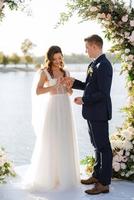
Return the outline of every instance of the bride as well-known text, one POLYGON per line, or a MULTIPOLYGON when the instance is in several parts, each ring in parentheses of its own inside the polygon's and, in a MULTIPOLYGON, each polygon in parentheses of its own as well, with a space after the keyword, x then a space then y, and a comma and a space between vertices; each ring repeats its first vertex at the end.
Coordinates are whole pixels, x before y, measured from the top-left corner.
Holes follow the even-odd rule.
POLYGON ((60 47, 56 46, 51 46, 48 50, 46 55, 45 66, 43 69, 39 69, 36 73, 33 86, 33 114, 32 119, 33 125, 36 135, 36 140, 31 162, 30 166, 26 174, 25 181, 25 187, 34 191, 45 191, 57 188, 66 189, 78 185, 80 181, 79 159, 78 154, 78 148, 75 129, 73 119, 71 106, 69 96, 73 92, 67 89, 63 83, 64 77, 69 76, 68 71, 65 71, 64 68, 63 55, 60 47))

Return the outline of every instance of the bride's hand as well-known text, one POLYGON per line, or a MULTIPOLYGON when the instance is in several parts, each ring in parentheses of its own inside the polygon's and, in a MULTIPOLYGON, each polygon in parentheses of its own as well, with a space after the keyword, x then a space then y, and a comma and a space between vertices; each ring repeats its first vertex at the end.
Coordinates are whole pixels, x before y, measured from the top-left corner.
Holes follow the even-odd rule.
POLYGON ((64 84, 64 77, 59 77, 57 80, 57 85, 64 84))
POLYGON ((76 97, 74 100, 75 103, 79 105, 82 105, 83 104, 82 97, 76 97))
POLYGON ((63 82, 64 82, 65 85, 67 89, 71 89, 73 85, 75 79, 71 77, 65 77, 63 82))

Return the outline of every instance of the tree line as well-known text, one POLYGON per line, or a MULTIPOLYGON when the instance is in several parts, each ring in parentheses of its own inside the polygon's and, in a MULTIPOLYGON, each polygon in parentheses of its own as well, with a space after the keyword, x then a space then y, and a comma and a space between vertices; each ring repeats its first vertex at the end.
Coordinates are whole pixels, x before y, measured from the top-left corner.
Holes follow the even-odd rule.
MULTIPOLYGON (((6 67, 6 65, 11 64, 18 65, 16 64, 21 64, 25 65, 26 68, 28 68, 29 64, 32 64, 36 66, 40 67, 41 64, 45 62, 44 61, 45 56, 38 56, 38 57, 31 53, 31 51, 36 45, 32 43, 29 39, 25 39, 22 43, 20 47, 20 48, 22 52, 22 56, 20 56, 16 53, 14 53, 11 55, 5 55, 1 50, 0 53, 0 64, 6 67)), ((77 54, 73 53, 69 55, 64 54, 64 60, 66 64, 76 64, 89 63, 90 61, 87 55, 81 54, 77 54)), ((115 54, 111 53, 106 53, 106 54, 108 58, 112 63, 116 62, 116 63, 120 62, 120 58, 117 58, 115 54)))

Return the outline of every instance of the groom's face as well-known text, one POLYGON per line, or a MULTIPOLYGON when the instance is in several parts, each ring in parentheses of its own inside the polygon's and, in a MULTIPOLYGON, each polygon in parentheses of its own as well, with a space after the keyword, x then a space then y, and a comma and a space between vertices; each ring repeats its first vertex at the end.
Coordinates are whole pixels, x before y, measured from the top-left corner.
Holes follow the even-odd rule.
POLYGON ((94 43, 90 42, 87 42, 86 40, 85 44, 86 52, 90 58, 95 58, 96 56, 96 45, 94 43))

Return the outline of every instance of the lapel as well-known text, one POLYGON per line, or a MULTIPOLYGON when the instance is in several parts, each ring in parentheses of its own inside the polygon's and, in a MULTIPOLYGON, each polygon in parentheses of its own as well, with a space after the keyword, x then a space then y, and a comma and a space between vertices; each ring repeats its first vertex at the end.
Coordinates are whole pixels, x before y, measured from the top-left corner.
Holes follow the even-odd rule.
POLYGON ((96 67, 98 64, 99 63, 104 59, 106 58, 105 55, 106 54, 104 54, 100 55, 95 61, 94 60, 93 67, 96 67))
POLYGON ((94 73, 94 70, 98 68, 99 67, 99 63, 104 59, 105 59, 105 54, 103 54, 99 56, 95 61, 90 63, 88 67, 87 72, 86 83, 89 82, 89 84, 92 80, 92 77, 89 73, 88 75, 88 71, 91 67, 94 73))

